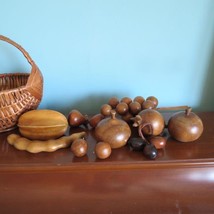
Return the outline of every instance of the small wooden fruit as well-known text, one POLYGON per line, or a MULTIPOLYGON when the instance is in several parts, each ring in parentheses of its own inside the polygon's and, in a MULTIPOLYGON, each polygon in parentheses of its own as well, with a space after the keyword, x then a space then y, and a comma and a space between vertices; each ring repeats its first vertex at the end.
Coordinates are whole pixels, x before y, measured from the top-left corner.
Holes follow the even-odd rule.
POLYGON ((101 106, 100 113, 104 116, 109 116, 110 114, 111 109, 112 111, 112 106, 109 104, 104 104, 101 106))
POLYGON ((89 119, 89 125, 93 128, 95 128, 100 121, 105 118, 101 113, 99 113, 93 116, 89 119))
POLYGON ((156 148, 153 144, 149 143, 147 143, 144 148, 143 151, 143 153, 147 158, 152 160, 156 158, 158 154, 158 152, 156 148))
POLYGON ((133 101, 136 101, 142 105, 142 103, 146 100, 141 96, 136 96, 133 101))
POLYGON ((144 148, 147 142, 143 139, 138 137, 134 137, 136 138, 131 138, 128 140, 128 144, 133 151, 143 151, 144 148))
POLYGON ((203 124, 201 120, 195 113, 191 112, 191 108, 189 108, 185 111, 183 111, 175 113, 169 120, 168 125, 168 130, 170 135, 175 139, 181 142, 189 142, 197 140, 201 135, 203 131, 203 124))
POLYGON ((161 136, 153 136, 149 138, 148 141, 154 145, 156 149, 163 149, 166 145, 166 138, 165 138, 161 136))
POLYGON ((132 113, 134 115, 138 114, 142 109, 141 108, 141 104, 139 102, 135 101, 131 102, 129 105, 129 109, 130 113, 132 113))
POLYGON ((95 152, 97 157, 101 159, 105 159, 109 157, 111 155, 111 151, 112 151, 111 147, 109 143, 102 142, 98 142, 95 147, 95 152))
POLYGON ((111 112, 111 117, 106 118, 100 121, 97 125, 95 129, 95 135, 98 141, 102 141, 110 144, 111 148, 119 148, 125 145, 131 134, 131 131, 129 125, 124 121, 120 119, 116 118, 116 112, 117 111, 113 110, 111 112))
POLYGON ((88 119, 87 115, 83 115, 79 110, 75 109, 74 109, 70 111, 68 115, 68 123, 70 126, 71 127, 77 127, 81 125, 86 125, 88 121, 88 119))
POLYGON ((128 104, 124 102, 120 102, 116 107, 116 112, 121 115, 125 115, 128 111, 129 109, 128 104))
POLYGON ((153 96, 149 96, 149 98, 148 96, 146 100, 149 100, 153 102, 154 106, 155 109, 158 105, 158 99, 157 98, 153 96))
POLYGON ((149 100, 145 100, 142 104, 142 109, 154 109, 155 107, 154 103, 152 102, 154 101, 149 100))
POLYGON ((119 101, 122 102, 123 102, 127 104, 128 106, 132 101, 133 100, 129 97, 124 97, 119 101))
POLYGON ((21 135, 29 139, 36 140, 45 140, 54 139, 62 136, 66 131, 68 127, 68 124, 67 119, 64 115, 57 111, 45 109, 39 109, 37 110, 32 110, 25 113, 20 116, 18 120, 18 125, 21 135))
POLYGON ((128 123, 130 123, 131 122, 133 117, 135 117, 129 112, 125 113, 127 114, 121 116, 121 119, 128 123))
POLYGON ((119 102, 118 98, 116 97, 111 97, 108 102, 108 103, 112 108, 116 108, 116 107, 119 102))
POLYGON ((88 145, 86 140, 82 139, 77 139, 72 143, 71 148, 71 150, 76 157, 84 157, 82 156, 86 155, 88 149, 88 145))

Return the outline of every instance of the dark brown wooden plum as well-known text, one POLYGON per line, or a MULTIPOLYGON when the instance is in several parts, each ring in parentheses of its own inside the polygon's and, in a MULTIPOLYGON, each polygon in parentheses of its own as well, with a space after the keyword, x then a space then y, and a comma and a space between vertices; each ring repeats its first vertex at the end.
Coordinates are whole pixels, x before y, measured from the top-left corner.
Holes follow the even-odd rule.
POLYGON ((133 151, 143 151, 144 147, 145 147, 146 143, 142 138, 130 138, 128 141, 128 143, 129 147, 133 149, 133 151))
POLYGON ((158 152, 154 145, 149 143, 147 143, 144 148, 143 153, 148 159, 155 159, 157 157, 158 153, 158 152))

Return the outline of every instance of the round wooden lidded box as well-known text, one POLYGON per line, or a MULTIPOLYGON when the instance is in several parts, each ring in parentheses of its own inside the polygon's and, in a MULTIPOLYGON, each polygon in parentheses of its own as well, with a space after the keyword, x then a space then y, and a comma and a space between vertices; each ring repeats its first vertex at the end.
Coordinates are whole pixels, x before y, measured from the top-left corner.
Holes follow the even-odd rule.
POLYGON ((25 112, 37 108, 41 101, 43 93, 43 77, 40 70, 35 63, 31 58, 27 52, 19 45, 15 42, 8 38, 4 36, 0 35, 0 40, 7 42, 12 45, 19 49, 30 64, 32 68, 30 73, 18 73, 0 74, 0 132, 8 131, 16 127, 18 120, 19 116, 25 112))

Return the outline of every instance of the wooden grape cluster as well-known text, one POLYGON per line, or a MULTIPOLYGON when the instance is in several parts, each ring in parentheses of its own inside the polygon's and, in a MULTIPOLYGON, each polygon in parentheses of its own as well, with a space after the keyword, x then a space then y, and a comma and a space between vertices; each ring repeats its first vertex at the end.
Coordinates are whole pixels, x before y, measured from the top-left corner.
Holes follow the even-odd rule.
POLYGON ((123 97, 120 101, 118 98, 114 97, 110 98, 107 104, 102 105, 100 111, 100 113, 104 116, 109 116, 112 109, 115 109, 118 114, 121 115, 122 119, 126 121, 127 122, 141 111, 145 109, 154 109, 156 108, 158 104, 158 100, 156 97, 152 96, 150 96, 145 99, 141 96, 136 96, 132 101, 132 99, 128 97, 123 97))

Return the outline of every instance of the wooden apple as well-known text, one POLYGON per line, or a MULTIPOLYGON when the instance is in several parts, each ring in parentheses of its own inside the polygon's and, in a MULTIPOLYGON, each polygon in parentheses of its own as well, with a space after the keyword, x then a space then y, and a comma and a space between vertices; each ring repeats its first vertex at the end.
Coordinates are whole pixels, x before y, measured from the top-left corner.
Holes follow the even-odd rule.
POLYGON ((111 116, 104 119, 100 121, 97 125, 95 129, 95 135, 97 140, 100 141, 104 142, 109 143, 112 149, 119 148, 125 145, 131 135, 131 130, 128 124, 124 121, 120 119, 116 118, 116 111, 112 110, 111 112, 111 116))
POLYGON ((138 113, 133 120, 134 120, 134 122, 133 126, 136 127, 140 126, 142 124, 150 124, 150 126, 148 125, 143 127, 142 130, 143 134, 148 135, 160 135, 163 131, 165 127, 165 121, 163 116, 159 112, 154 109, 145 109, 138 113))
POLYGON ((203 124, 201 120, 195 113, 191 112, 191 108, 189 108, 185 111, 178 112, 174 114, 173 114, 168 123, 168 130, 170 135, 175 139, 182 142, 189 142, 197 140, 201 135, 203 131, 203 124))

